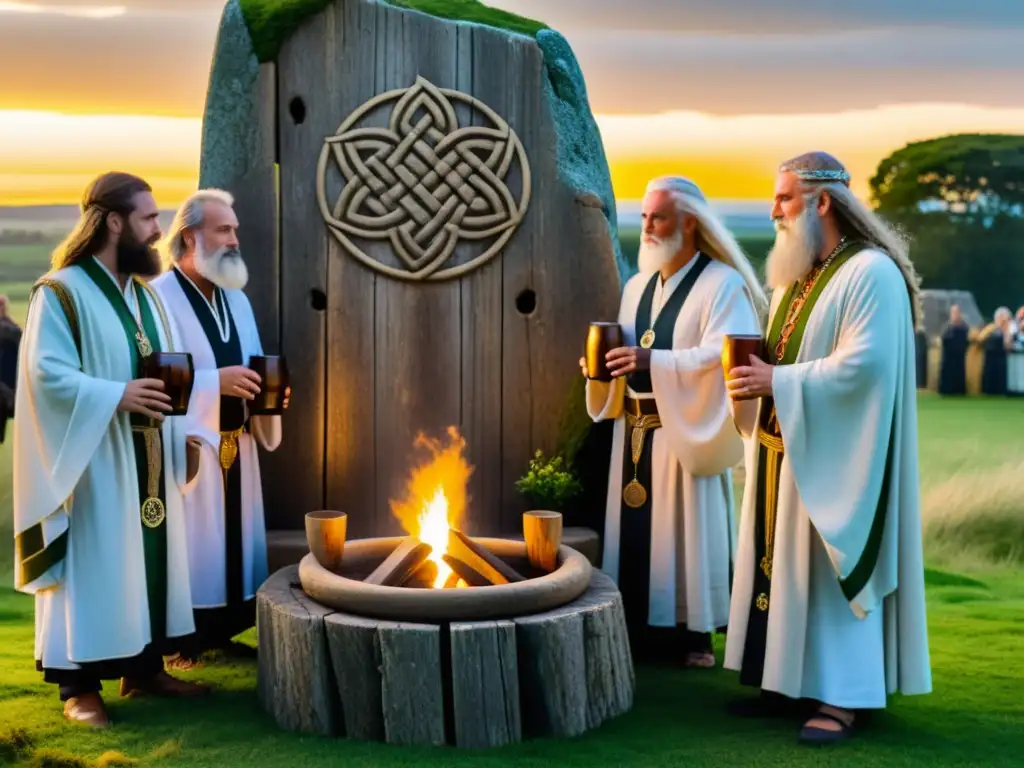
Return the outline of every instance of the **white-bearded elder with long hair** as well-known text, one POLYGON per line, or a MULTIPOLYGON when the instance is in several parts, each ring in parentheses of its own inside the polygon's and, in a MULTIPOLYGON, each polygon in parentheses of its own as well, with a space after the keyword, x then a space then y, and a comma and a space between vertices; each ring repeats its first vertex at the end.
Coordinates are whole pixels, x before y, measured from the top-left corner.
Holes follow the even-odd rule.
MULTIPOLYGON (((643 229, 638 272, 624 287, 618 318, 625 344, 606 353, 611 381, 587 379, 586 405, 593 420, 615 420, 606 511, 603 569, 619 585, 634 648, 648 656, 666 654, 672 662, 701 669, 716 666, 711 636, 727 624, 734 545, 731 471, 743 458, 743 442, 734 426, 720 359, 725 334, 759 334, 761 313, 768 307, 764 292, 748 260, 693 182, 676 176, 652 180, 643 201, 643 229), (644 419, 644 430, 635 431, 637 417, 644 419), (640 446, 634 461, 633 440, 640 446)), ((580 359, 583 376, 587 375, 586 359, 580 359)))
POLYGON ((851 192, 847 170, 831 155, 815 151, 782 163, 777 174, 772 213, 778 237, 766 263, 766 278, 774 290, 767 329, 767 359, 732 369, 728 386, 732 396, 759 399, 757 412, 735 408, 737 429, 750 440, 725 661, 726 668, 738 671, 741 683, 759 690, 760 696, 734 701, 729 708, 735 716, 803 715, 800 740, 819 744, 840 741, 855 731, 858 710, 885 709, 890 693, 925 694, 932 690, 924 589, 917 439, 915 331, 919 316, 919 283, 904 240, 851 192), (820 702, 816 711, 804 711, 800 701, 820 702))
MULTIPOLYGON (((182 335, 181 351, 191 353, 194 366, 193 389, 186 417, 190 434, 201 440, 200 473, 185 500, 185 524, 189 548, 189 565, 195 633, 179 640, 177 656, 167 662, 170 669, 189 669, 199 664, 199 659, 206 651, 219 650, 230 656, 252 657, 252 649, 231 639, 255 624, 255 593, 268 574, 265 521, 257 445, 271 452, 279 447, 282 440, 281 415, 253 413, 252 402, 266 384, 250 366, 252 358, 265 356, 251 303, 243 290, 249 277, 239 244, 239 222, 233 208, 234 198, 224 190, 203 189, 190 196, 176 214, 166 241, 167 261, 171 268, 152 282, 182 335), (223 453, 227 467, 221 465, 221 445, 229 449, 223 453)), ((286 405, 290 392, 286 386, 283 399, 286 405)))

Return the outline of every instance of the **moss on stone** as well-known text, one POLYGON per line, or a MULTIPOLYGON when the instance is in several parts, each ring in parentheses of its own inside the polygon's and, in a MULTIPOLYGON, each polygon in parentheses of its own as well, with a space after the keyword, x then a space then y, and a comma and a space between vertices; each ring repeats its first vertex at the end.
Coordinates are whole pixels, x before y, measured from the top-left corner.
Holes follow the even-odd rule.
MULTIPOLYGON (((252 38, 255 51, 260 62, 271 61, 275 59, 284 41, 303 21, 331 4, 335 0, 239 0, 240 5, 252 38)), ((396 7, 419 11, 439 18, 476 23, 531 36, 547 27, 543 23, 490 7, 477 0, 381 0, 386 3, 396 7)))

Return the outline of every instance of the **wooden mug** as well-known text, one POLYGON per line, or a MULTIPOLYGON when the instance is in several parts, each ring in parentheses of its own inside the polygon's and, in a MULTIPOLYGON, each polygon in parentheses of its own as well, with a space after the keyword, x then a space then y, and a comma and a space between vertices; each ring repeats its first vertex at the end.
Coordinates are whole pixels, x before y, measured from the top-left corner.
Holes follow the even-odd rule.
POLYGON ((164 412, 166 416, 181 416, 187 414, 194 383, 194 366, 192 357, 190 353, 156 351, 141 360, 141 377, 160 380, 164 385, 164 393, 170 397, 171 412, 164 412))
POLYGON ((305 527, 307 543, 311 552, 320 565, 331 572, 338 573, 342 563, 347 532, 347 513, 335 511, 324 510, 306 513, 305 518, 305 527))
POLYGON ((523 532, 530 564, 539 569, 552 572, 558 567, 558 554, 562 539, 563 519, 561 513, 547 510, 533 510, 523 513, 523 532))
POLYGON ((248 402, 248 410, 251 415, 279 415, 283 413, 285 392, 290 384, 289 373, 285 357, 277 355, 250 356, 248 367, 261 377, 260 391, 253 400, 248 402))
MULTIPOLYGON (((737 367, 750 365, 750 356, 765 360, 765 342, 763 337, 758 335, 726 334, 723 340, 721 359, 724 375, 727 382, 731 380, 730 371, 737 367)), ((754 399, 751 395, 733 395, 733 400, 743 400, 754 399)))
POLYGON ((586 346, 587 375, 590 379, 609 383, 613 378, 607 366, 606 354, 612 349, 624 346, 623 333, 620 324, 609 322, 590 322, 586 346))

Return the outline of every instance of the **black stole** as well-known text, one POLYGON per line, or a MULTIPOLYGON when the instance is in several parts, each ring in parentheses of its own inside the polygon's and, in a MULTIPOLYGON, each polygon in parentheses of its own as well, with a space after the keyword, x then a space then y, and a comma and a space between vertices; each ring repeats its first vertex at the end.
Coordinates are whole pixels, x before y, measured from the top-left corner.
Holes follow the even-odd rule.
MULTIPOLYGON (((648 433, 637 467, 637 479, 648 491, 648 498, 640 508, 633 508, 621 502, 618 581, 624 604, 627 621, 631 628, 641 628, 647 625, 649 613, 652 509, 651 471, 653 435, 648 433)), ((655 338, 651 349, 672 350, 674 329, 680 313, 697 280, 712 260, 701 252, 696 261, 664 304, 653 326, 655 338)), ((655 273, 648 283, 637 309, 635 332, 638 339, 649 328, 655 289, 661 275, 655 273)), ((622 460, 623 474, 620 492, 633 477, 634 470, 631 452, 631 439, 627 428, 622 460)), ((628 375, 627 382, 634 392, 653 392, 649 370, 628 375)))
MULTIPOLYGON (((224 475, 225 547, 227 606, 241 605, 244 601, 241 483, 241 453, 224 475)), ((214 354, 217 368, 243 365, 243 355, 236 325, 222 289, 214 287, 213 305, 220 317, 226 319, 229 330, 228 342, 223 341, 217 324, 210 310, 210 304, 193 283, 178 270, 174 269, 175 276, 198 319, 214 354)), ((222 395, 220 399, 220 432, 226 432, 239 429, 245 424, 245 410, 242 398, 222 395)))

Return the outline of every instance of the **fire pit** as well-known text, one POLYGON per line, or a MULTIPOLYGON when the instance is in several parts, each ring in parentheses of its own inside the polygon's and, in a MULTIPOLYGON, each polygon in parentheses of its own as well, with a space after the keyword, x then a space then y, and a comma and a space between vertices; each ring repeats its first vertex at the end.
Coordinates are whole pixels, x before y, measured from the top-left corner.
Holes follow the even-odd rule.
POLYGON ((346 541, 340 567, 325 568, 312 553, 274 574, 258 591, 259 699, 282 729, 409 745, 453 745, 472 748, 496 746, 538 736, 576 736, 632 708, 634 677, 620 594, 614 584, 575 549, 557 543, 557 559, 538 557, 534 541, 470 537, 456 527, 465 508, 465 482, 471 469, 461 457, 462 442, 455 433, 447 450, 421 438, 434 457, 412 473, 407 500, 391 504, 409 536, 346 541))

